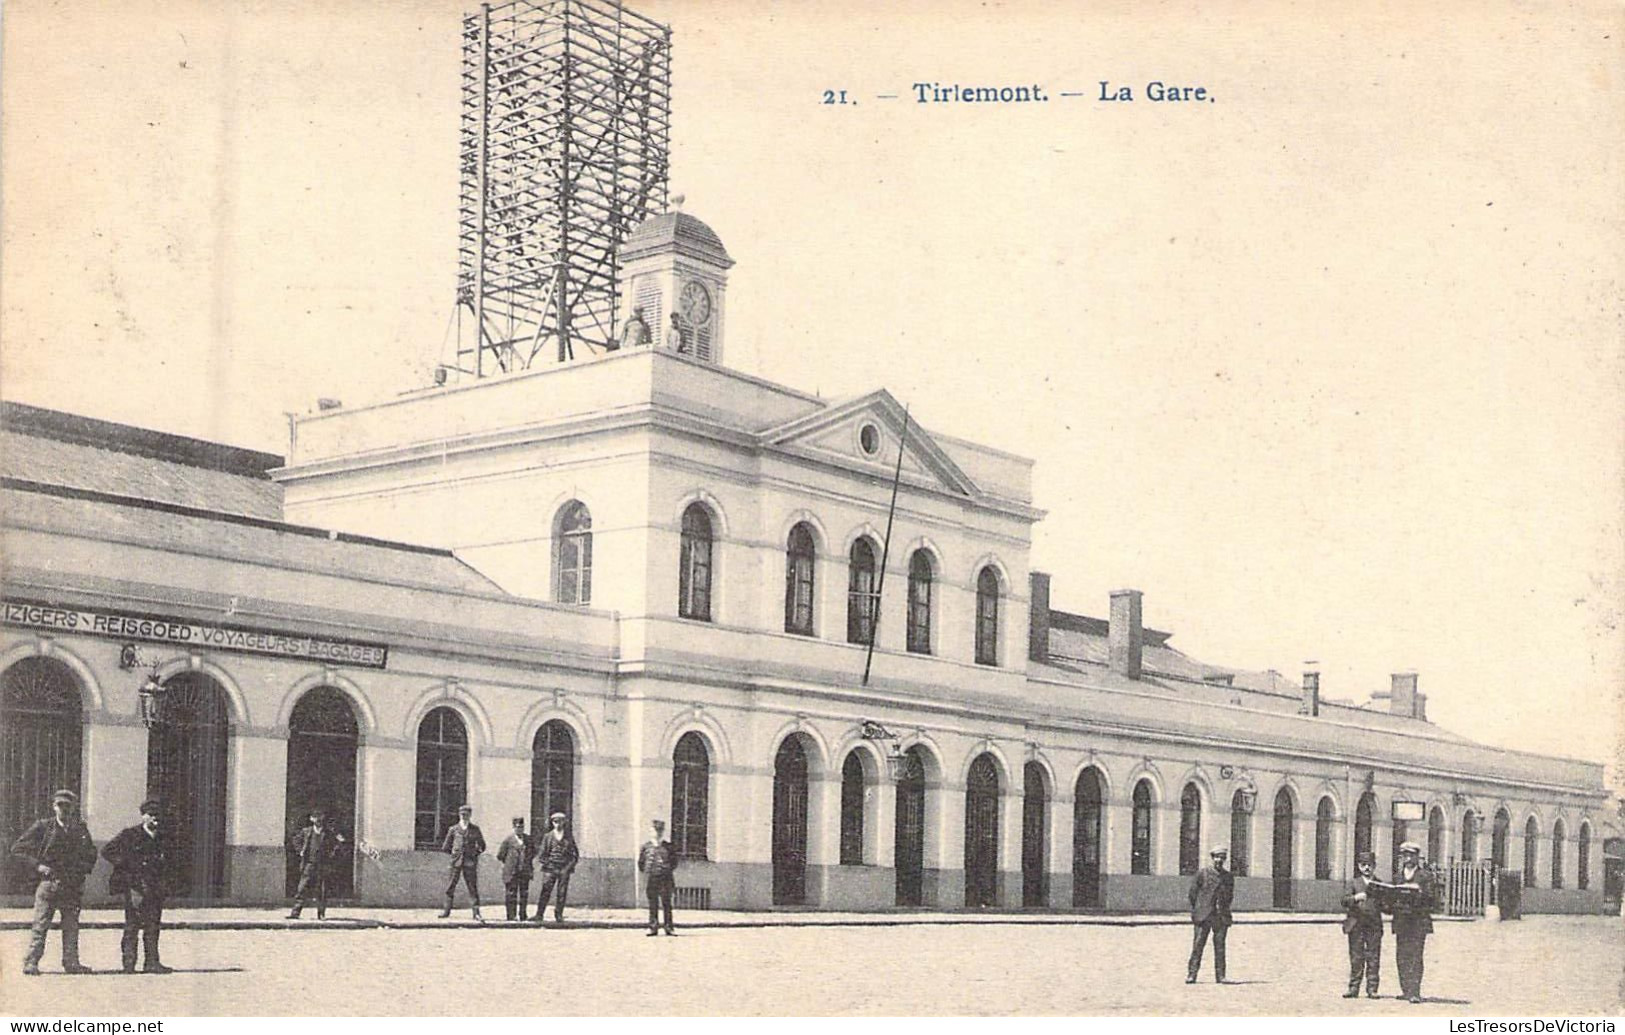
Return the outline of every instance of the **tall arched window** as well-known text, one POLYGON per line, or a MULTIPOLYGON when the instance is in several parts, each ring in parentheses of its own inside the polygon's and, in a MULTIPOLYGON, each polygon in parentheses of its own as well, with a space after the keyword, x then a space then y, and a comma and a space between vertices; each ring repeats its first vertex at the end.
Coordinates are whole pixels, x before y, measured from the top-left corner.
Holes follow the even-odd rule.
POLYGON ((855 750, 848 754, 842 769, 841 788, 840 835, 840 865, 859 865, 863 864, 864 846, 865 774, 859 752, 855 750))
POLYGON ((1551 842, 1551 871, 1550 888, 1555 889, 1562 889, 1564 885, 1564 870, 1565 826, 1560 819, 1554 823, 1551 842))
POLYGON ((1539 833, 1537 821, 1533 815, 1526 820, 1524 844, 1523 887, 1537 887, 1536 875, 1538 860, 1538 847, 1539 833))
POLYGON ((583 502, 572 500, 561 508, 555 519, 554 538, 554 599, 560 603, 585 605, 591 602, 592 541, 592 522, 590 513, 583 502))
POLYGON ((1104 789, 1098 770, 1090 766, 1079 775, 1074 788, 1073 865, 1073 906, 1097 907, 1103 904, 1101 893, 1104 789))
POLYGON ((1508 866, 1508 845, 1510 834, 1510 814, 1504 809, 1499 809, 1494 817, 1492 827, 1492 847, 1491 856, 1493 868, 1498 872, 1508 866))
POLYGON ((1022 849, 1023 906, 1043 906, 1048 904, 1048 885, 1047 858, 1049 853, 1048 792, 1046 776, 1043 766, 1035 761, 1026 763, 1024 770, 1023 827, 1022 849))
POLYGON ((711 617, 713 535, 711 518, 705 507, 697 502, 689 505, 682 515, 679 584, 679 613, 680 617, 709 621, 711 617))
POLYGON ((1477 842, 1479 823, 1476 813, 1469 809, 1463 813, 1458 861, 1466 863, 1475 863, 1478 858, 1478 846, 1477 842))
POLYGON ((1250 840, 1252 820, 1252 810, 1246 791, 1238 790, 1233 794, 1231 806, 1231 843, 1230 847, 1231 871, 1236 876, 1248 876, 1250 872, 1250 840))
POLYGON ((877 568, 874 550, 867 538, 860 538, 852 544, 849 556, 850 569, 849 580, 847 641, 856 644, 869 644, 873 638, 877 599, 877 568))
POLYGON ((1446 823, 1444 811, 1436 806, 1429 812, 1428 843, 1428 860, 1430 864, 1437 866, 1443 865, 1445 861, 1445 845, 1446 823))
POLYGON ((808 525, 804 522, 795 525, 788 537, 786 557, 785 632, 809 636, 814 635, 814 586, 816 550, 814 537, 808 525))
POLYGON ((931 633, 933 568, 930 554, 924 549, 914 551, 910 561, 908 593, 907 650, 916 653, 927 654, 931 652, 931 633))
POLYGON ((1335 819, 1333 803, 1331 797, 1322 797, 1317 807, 1315 833, 1315 880, 1329 880, 1333 878, 1332 850, 1332 842, 1335 819))
POLYGON ((1589 858, 1591 834, 1589 824, 1582 822, 1577 838, 1576 848, 1577 856, 1577 874, 1576 889, 1581 890, 1588 890, 1590 873, 1589 858))
POLYGON ((703 738, 696 732, 687 732, 679 740, 673 752, 672 803, 671 827, 673 844, 680 856, 690 859, 703 859, 707 857, 708 839, 709 755, 703 738))
POLYGON ((1367 791, 1359 800, 1356 812, 1354 836, 1354 852, 1356 857, 1363 853, 1374 852, 1373 831, 1375 804, 1375 796, 1367 791))
MULTIPOLYGON (((51 795, 59 789, 81 790, 82 710, 80 685, 67 665, 54 658, 28 656, 5 670, 0 695, 0 811, 0 845, 9 846, 48 808, 51 795)), ((20 894, 33 891, 38 882, 37 875, 12 865, 8 858, 0 861, 0 891, 20 894)))
POLYGON ((1132 796, 1131 874, 1147 875, 1152 873, 1152 836, 1153 792, 1151 782, 1143 779, 1135 785, 1132 796))
POLYGON ((971 907, 997 905, 1000 779, 997 765, 991 755, 984 753, 974 760, 967 774, 964 849, 965 905, 971 907))
POLYGON ((1198 787, 1193 783, 1186 783, 1181 795, 1180 831, 1179 838, 1179 873, 1183 875, 1195 874, 1200 868, 1201 806, 1201 797, 1198 787))
POLYGON ((429 712, 420 723, 417 740, 415 833, 414 838, 416 849, 439 851, 446 830, 458 822, 458 808, 467 801, 468 743, 466 728, 460 716, 449 707, 438 707, 429 712))
POLYGON ((572 829, 578 826, 573 807, 575 760, 574 737, 567 723, 555 719, 544 723, 534 736, 531 775, 531 831, 537 834, 548 829, 549 818, 554 811, 563 812, 570 817, 572 829))
POLYGON ((977 664, 998 665, 998 636, 1000 581, 997 571, 993 566, 989 565, 982 568, 978 575, 977 582, 975 638, 975 660, 977 664))

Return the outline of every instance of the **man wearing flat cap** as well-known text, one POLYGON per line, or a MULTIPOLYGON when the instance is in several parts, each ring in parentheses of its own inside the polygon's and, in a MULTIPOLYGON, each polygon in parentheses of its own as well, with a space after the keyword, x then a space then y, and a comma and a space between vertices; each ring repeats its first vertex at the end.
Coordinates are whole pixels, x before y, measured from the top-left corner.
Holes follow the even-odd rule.
POLYGON ((125 973, 135 973, 138 942, 144 943, 146 973, 170 974, 170 969, 162 964, 159 951, 162 911, 167 890, 168 868, 167 846, 160 830, 161 803, 150 799, 140 805, 141 820, 137 825, 124 829, 103 848, 102 855, 114 866, 108 889, 123 898, 125 918, 121 946, 122 968, 125 973))
POLYGON ((1226 967, 1226 940, 1228 928, 1232 923, 1231 909, 1234 891, 1234 877, 1225 867, 1229 850, 1216 846, 1210 853, 1211 865, 1201 869, 1193 876, 1188 895, 1194 929, 1192 950, 1188 962, 1186 983, 1194 983, 1197 979, 1205 947, 1210 934, 1213 940, 1215 981, 1224 984, 1226 967))
POLYGON ((30 945, 24 957, 23 974, 37 975, 54 913, 61 913, 62 966, 65 973, 86 974, 91 970, 80 963, 78 939, 83 883, 96 862, 97 851, 88 829, 78 815, 78 797, 72 790, 59 790, 51 797, 52 817, 39 819, 26 830, 11 847, 11 855, 25 864, 36 880, 30 945))
POLYGON ((1346 915, 1341 927, 1347 937, 1350 968, 1345 998, 1358 998, 1363 976, 1367 997, 1376 999, 1378 992, 1383 930, 1378 888, 1373 885, 1376 858, 1373 852, 1359 852, 1356 857, 1356 874, 1350 882, 1342 899, 1346 915))
POLYGON ((1437 885, 1432 873, 1421 861, 1421 850, 1417 844, 1407 841, 1399 845, 1400 861, 1387 897, 1387 909, 1392 913, 1392 927, 1395 938, 1395 954, 1402 996, 1411 1003, 1422 1003, 1421 984, 1423 979, 1425 939, 1433 930, 1431 915, 1437 903, 1437 885))
POLYGON ((293 906, 287 919, 298 919, 309 898, 315 897, 318 920, 325 920, 328 884, 329 878, 342 862, 345 838, 327 825, 325 811, 318 808, 309 813, 310 823, 292 836, 290 844, 291 850, 297 859, 300 873, 293 906))
POLYGON ((499 846, 496 856, 502 867, 502 878, 505 890, 506 919, 510 921, 527 919, 528 889, 533 874, 535 851, 534 843, 530 835, 525 832, 525 818, 517 816, 512 818, 512 831, 499 846))
POLYGON ((442 851, 449 855, 449 882, 446 889, 444 907, 439 916, 444 919, 450 916, 459 879, 465 884, 472 900, 472 918, 483 923, 478 887, 478 860, 485 852, 487 846, 480 828, 471 822, 472 806, 465 804, 459 807, 459 822, 448 829, 442 844, 442 851))
POLYGON ((568 828, 566 813, 554 812, 550 817, 550 828, 538 841, 536 853, 543 875, 536 908, 535 921, 541 924, 549 897, 553 896, 555 922, 562 922, 569 881, 579 858, 579 850, 568 828))
POLYGON ((665 822, 654 818, 651 822, 651 838, 640 847, 637 863, 638 871, 644 875, 649 912, 649 926, 648 937, 656 937, 661 928, 662 914, 664 930, 668 936, 673 935, 672 901, 675 888, 674 873, 680 861, 675 848, 665 837, 665 822))

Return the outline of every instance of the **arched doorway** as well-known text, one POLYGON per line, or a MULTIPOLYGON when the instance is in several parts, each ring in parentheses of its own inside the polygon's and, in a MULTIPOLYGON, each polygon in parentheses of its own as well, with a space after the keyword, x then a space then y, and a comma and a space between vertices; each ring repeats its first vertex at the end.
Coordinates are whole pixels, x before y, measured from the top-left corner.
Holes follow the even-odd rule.
MULTIPOLYGON (((326 809, 329 827, 345 837, 349 845, 355 844, 356 782, 359 729, 353 708, 343 693, 329 686, 314 688, 299 699, 290 715, 286 765, 286 825, 289 834, 304 827, 313 808, 326 809)), ((353 859, 333 870, 327 887, 330 897, 345 899, 354 895, 353 859)), ((297 888, 299 869, 297 856, 288 851, 285 872, 286 895, 292 896, 297 888)))
MULTIPOLYGON (((50 797, 57 789, 81 790, 82 714, 81 687, 70 669, 58 659, 30 656, 6 669, 0 694, 0 812, 0 848, 8 848, 36 820, 51 813, 50 797)), ((7 893, 32 892, 39 881, 35 873, 27 873, 8 855, 0 870, 0 889, 7 893)))
POLYGON ((1046 860, 1048 848, 1048 826, 1047 822, 1048 798, 1044 768, 1038 762, 1028 762, 1024 769, 1023 827, 1022 860, 1023 884, 1023 905, 1029 907, 1048 906, 1048 894, 1046 860))
POLYGON ((997 904, 999 782, 997 766, 990 754, 982 754, 972 763, 967 777, 965 819, 965 904, 969 907, 993 906, 997 904))
POLYGON ((1497 873, 1507 868, 1511 820, 1509 812, 1504 808, 1497 811, 1493 821, 1491 855, 1493 867, 1497 873))
POLYGON ((1103 905, 1101 875, 1103 799, 1101 780, 1097 771, 1091 766, 1083 771, 1076 782, 1074 798, 1073 903, 1075 907, 1099 908, 1103 905))
POLYGON ((550 817, 554 812, 563 812, 568 816, 571 833, 579 839, 581 831, 573 806, 575 763, 574 737, 570 728, 564 721, 554 719, 544 723, 534 736, 531 772, 530 832, 537 837, 549 829, 550 817))
POLYGON ((913 746, 904 755, 903 770, 897 782, 894 838, 895 858, 895 901, 898 906, 919 906, 923 904, 923 887, 926 808, 925 764, 921 749, 913 746))
POLYGON ((1288 909, 1292 907, 1293 862, 1294 842, 1294 803, 1290 792, 1284 787, 1277 792, 1274 804, 1272 857, 1272 904, 1275 908, 1288 909))
POLYGON ((1372 852, 1374 848, 1373 831, 1375 808, 1375 796, 1370 792, 1365 792, 1358 801, 1355 817, 1353 852, 1355 858, 1364 853, 1372 852))
POLYGON ((163 804, 162 824, 170 843, 170 893, 177 898, 212 899, 225 894, 227 750, 229 708, 225 691, 213 678, 202 672, 184 672, 165 681, 162 717, 148 732, 147 794, 163 804))
POLYGON ((806 867, 808 812, 808 762, 806 753, 796 736, 785 738, 776 755, 774 766, 772 829, 772 865, 773 877, 772 900, 774 905, 800 905, 806 902, 806 867))

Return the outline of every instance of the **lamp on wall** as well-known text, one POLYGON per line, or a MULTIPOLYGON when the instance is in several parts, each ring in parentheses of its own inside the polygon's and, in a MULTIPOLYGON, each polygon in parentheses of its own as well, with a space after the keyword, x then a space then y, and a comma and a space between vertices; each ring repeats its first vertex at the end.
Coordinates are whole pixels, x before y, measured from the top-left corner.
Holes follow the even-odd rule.
POLYGON ((877 722, 865 719, 861 721, 861 737, 866 740, 886 742, 884 757, 889 777, 894 781, 900 780, 906 771, 906 756, 901 747, 900 737, 877 722))
POLYGON ((149 730, 162 721, 163 703, 168 690, 157 678, 160 663, 156 660, 149 660, 134 643, 126 643, 120 648, 120 669, 131 670, 141 666, 150 666, 145 678, 137 690, 139 713, 144 726, 149 730))

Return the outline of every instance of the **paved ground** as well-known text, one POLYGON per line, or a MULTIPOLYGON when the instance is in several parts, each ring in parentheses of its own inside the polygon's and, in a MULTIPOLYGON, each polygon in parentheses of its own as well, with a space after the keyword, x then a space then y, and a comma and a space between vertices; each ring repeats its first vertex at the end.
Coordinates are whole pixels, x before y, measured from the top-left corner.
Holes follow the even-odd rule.
MULTIPOLYGON (((1345 941, 1332 924, 1241 924, 1231 936, 1230 985, 1182 983, 1189 936, 1181 925, 1114 926, 1070 923, 913 923, 895 926, 818 925, 689 927, 668 940, 608 926, 546 931, 494 923, 486 930, 330 926, 322 930, 190 929, 165 934, 165 961, 180 971, 172 976, 18 976, 26 931, 0 932, 0 1013, 27 1016, 131 1016, 127 1003, 140 1000, 142 1015, 431 1014, 648 1014, 1093 1015, 1097 1014, 1548 1015, 1619 1014, 1625 999, 1625 940, 1619 918, 1536 917, 1517 923, 1445 923, 1429 942, 1424 1006, 1396 1002, 1391 936, 1384 941, 1384 999, 1347 1002, 1339 997, 1346 974, 1345 941), (448 958, 472 978, 460 995, 448 987, 448 958)), ((98 929, 85 936, 86 962, 105 967, 116 959, 116 937, 98 929)))

